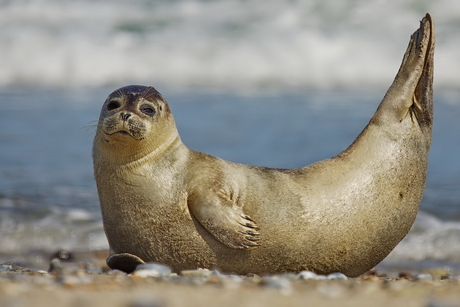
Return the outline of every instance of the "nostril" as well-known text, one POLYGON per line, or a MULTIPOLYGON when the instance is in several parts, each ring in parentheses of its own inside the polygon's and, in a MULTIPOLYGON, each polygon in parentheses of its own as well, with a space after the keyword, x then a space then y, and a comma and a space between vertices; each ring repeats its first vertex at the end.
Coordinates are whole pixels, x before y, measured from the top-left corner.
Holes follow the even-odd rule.
POLYGON ((129 120, 127 119, 132 115, 128 113, 121 113, 120 116, 123 121, 129 120))

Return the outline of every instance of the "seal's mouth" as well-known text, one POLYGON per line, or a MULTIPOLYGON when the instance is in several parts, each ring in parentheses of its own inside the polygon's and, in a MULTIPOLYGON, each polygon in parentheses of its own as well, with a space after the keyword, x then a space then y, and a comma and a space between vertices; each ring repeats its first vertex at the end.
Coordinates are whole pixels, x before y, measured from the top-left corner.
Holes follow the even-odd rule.
POLYGON ((119 138, 120 141, 126 141, 127 136, 137 140, 143 139, 146 135, 148 131, 147 126, 141 119, 131 118, 127 121, 120 121, 118 116, 114 115, 105 119, 102 125, 102 130, 107 137, 119 138))
POLYGON ((108 133, 104 131, 105 134, 110 136, 118 134, 125 135, 133 137, 129 132, 122 130, 118 131, 112 133, 108 133))
POLYGON ((127 135, 131 136, 132 135, 125 131, 119 131, 112 134, 118 134, 127 135))

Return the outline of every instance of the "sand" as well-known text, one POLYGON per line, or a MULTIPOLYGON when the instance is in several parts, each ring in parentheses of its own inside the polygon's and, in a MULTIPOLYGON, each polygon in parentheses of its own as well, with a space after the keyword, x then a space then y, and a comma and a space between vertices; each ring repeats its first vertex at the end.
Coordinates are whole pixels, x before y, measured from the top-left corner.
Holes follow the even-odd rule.
POLYGON ((0 265, 0 307, 45 306, 70 306, 74 307, 93 306, 159 307, 178 306, 404 306, 445 307, 460 306, 460 276, 451 276, 443 269, 414 273, 377 272, 373 271, 357 278, 347 278, 343 275, 319 276, 310 273, 298 274, 293 273, 261 276, 254 275, 242 276, 230 274, 223 274, 217 270, 202 270, 186 271, 178 274, 162 271, 162 266, 148 267, 143 271, 139 270, 129 275, 119 271, 110 271, 99 258, 91 262, 67 261, 55 259, 49 270, 33 270, 10 263, 0 265))

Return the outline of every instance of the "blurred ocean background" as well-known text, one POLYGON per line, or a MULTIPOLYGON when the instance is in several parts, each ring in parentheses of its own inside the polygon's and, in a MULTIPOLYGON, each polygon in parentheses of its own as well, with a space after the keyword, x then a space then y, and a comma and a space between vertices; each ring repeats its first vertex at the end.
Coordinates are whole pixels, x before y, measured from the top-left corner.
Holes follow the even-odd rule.
POLYGON ((153 85, 170 103, 183 140, 190 148, 210 153, 234 162, 284 168, 297 168, 333 156, 348 146, 366 125, 396 74, 411 35, 426 12, 430 12, 436 21, 437 41, 435 56, 435 124, 426 191, 414 228, 381 265, 441 265, 460 269, 460 77, 460 7, 457 0, 418 0, 391 2, 378 0, 244 1, 173 1, 135 0, 130 1, 0 0, 0 261, 24 261, 38 267, 47 265, 46 254, 61 249, 82 251, 107 249, 92 171, 91 146, 100 107, 108 94, 119 87, 130 84, 153 85))

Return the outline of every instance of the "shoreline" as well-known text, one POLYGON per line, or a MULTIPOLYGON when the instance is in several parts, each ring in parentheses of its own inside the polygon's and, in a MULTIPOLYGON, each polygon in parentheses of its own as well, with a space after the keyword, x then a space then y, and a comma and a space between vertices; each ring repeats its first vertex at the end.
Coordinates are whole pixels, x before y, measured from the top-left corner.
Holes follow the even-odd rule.
POLYGON ((196 270, 184 271, 179 274, 171 273, 166 266, 151 264, 128 275, 118 270, 109 270, 102 259, 103 253, 92 254, 92 261, 64 261, 54 258, 51 262, 49 271, 28 269, 11 263, 0 264, 0 306, 12 307, 17 306, 100 306, 104 305, 138 307, 189 306, 305 306, 433 306, 442 307, 459 306, 460 298, 460 276, 451 274, 444 268, 423 272, 413 273, 378 270, 373 270, 357 278, 347 278, 341 274, 332 274, 328 276, 319 276, 310 272, 296 274, 292 273, 259 276, 251 274, 244 276, 232 274, 224 274, 217 270, 196 270))

